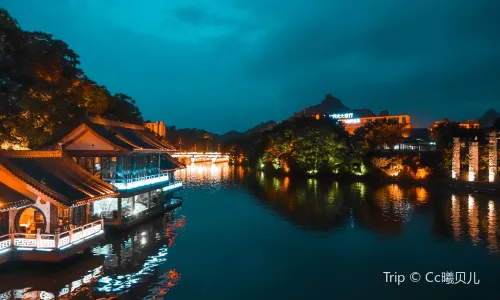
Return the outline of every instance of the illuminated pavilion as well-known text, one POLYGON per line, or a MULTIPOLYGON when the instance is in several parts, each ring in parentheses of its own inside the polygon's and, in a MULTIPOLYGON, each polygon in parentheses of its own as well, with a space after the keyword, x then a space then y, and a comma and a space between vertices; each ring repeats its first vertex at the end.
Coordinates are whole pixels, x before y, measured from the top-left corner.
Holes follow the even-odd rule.
POLYGON ((95 118, 86 117, 54 142, 37 151, 22 150, 14 151, 0 151, 0 263, 14 259, 48 261, 58 261, 83 250, 98 242, 102 235, 104 226, 128 227, 154 215, 162 213, 165 209, 175 206, 177 202, 172 201, 174 192, 182 188, 182 184, 174 180, 174 172, 182 166, 168 154, 174 149, 154 134, 142 126, 95 118))
POLYGON ((163 212, 166 206, 171 205, 171 201, 174 192, 182 188, 182 183, 175 181, 174 172, 183 166, 169 154, 175 149, 143 126, 97 118, 87 117, 55 142, 43 148, 51 150, 59 149, 74 159, 77 164, 95 177, 100 179, 112 185, 119 193, 118 197, 106 198, 94 202, 89 210, 94 218, 103 217, 106 225, 117 227, 127 227, 153 215, 163 212))
POLYGON ((102 239, 103 235, 103 220, 98 218, 93 220, 90 214, 90 207, 93 202, 104 198, 115 197, 119 195, 113 186, 81 169, 71 158, 66 156, 62 151, 0 151, 0 264, 9 260, 47 261, 58 261, 73 255, 88 248, 102 239))

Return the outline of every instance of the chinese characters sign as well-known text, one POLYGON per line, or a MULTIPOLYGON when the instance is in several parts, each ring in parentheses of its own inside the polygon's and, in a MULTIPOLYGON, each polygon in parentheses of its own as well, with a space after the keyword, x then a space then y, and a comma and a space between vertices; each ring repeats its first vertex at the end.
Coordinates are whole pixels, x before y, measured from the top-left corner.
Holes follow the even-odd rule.
POLYGON ((353 118, 353 113, 344 113, 342 114, 331 114, 330 117, 334 119, 348 119, 353 118))
POLYGON ((361 123, 361 119, 357 118, 353 118, 353 113, 344 113, 340 114, 331 114, 330 117, 334 119, 339 119, 346 124, 357 124, 361 123))

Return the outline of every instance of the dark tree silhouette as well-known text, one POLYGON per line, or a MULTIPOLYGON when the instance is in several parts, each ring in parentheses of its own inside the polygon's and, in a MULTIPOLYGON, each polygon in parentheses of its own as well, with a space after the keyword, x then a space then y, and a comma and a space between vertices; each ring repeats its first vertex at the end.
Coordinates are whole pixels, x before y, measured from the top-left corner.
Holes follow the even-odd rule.
POLYGON ((73 125, 75 119, 84 115, 86 111, 90 112, 102 117, 138 124, 142 124, 142 116, 134 100, 123 94, 111 95, 107 89, 90 80, 79 67, 79 56, 63 41, 54 39, 52 35, 37 31, 31 32, 22 30, 16 20, 12 18, 6 10, 0 9, 0 145, 7 143, 35 148, 45 143, 56 131, 63 130, 73 125))

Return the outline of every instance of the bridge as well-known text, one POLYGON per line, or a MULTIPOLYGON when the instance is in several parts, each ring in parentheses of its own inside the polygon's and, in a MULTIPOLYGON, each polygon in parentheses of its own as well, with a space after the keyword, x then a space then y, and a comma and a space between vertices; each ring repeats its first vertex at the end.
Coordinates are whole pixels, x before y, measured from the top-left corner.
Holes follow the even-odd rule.
POLYGON ((229 154, 222 153, 218 152, 173 152, 171 156, 186 164, 188 160, 192 164, 196 162, 213 162, 211 163, 228 162, 229 160, 229 154))

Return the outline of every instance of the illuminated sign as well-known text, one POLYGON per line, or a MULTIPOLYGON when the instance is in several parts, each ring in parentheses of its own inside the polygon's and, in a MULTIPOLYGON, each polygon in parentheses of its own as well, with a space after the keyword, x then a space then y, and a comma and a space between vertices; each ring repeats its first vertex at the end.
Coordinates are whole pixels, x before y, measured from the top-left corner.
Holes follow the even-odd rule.
POLYGON ((334 119, 340 119, 343 123, 348 124, 357 124, 361 123, 361 119, 359 118, 353 118, 353 113, 344 113, 342 114, 331 114, 330 117, 334 119))
POLYGON ((346 124, 357 124, 361 123, 361 120, 359 118, 355 118, 353 119, 349 119, 341 120, 346 124))
POLYGON ((334 119, 348 119, 353 118, 353 113, 346 113, 344 114, 331 114, 330 117, 334 119))

